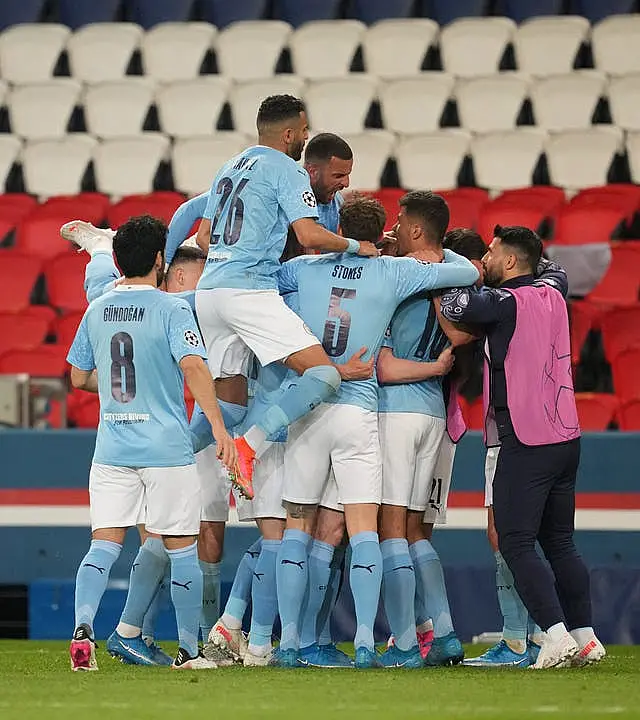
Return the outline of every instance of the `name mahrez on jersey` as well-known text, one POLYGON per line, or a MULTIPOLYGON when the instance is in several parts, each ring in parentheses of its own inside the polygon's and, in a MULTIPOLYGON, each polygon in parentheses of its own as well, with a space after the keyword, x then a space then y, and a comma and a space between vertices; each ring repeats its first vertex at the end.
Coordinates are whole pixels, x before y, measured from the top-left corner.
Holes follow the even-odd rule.
POLYGON ((233 167, 234 170, 252 170, 257 163, 259 158, 252 159, 247 157, 241 156, 238 160, 233 167))
POLYGON ((333 269, 332 273, 332 277, 337 278, 351 280, 357 279, 361 279, 362 271, 364 266, 353 267, 349 267, 340 265, 336 265, 333 269))
POLYGON ((125 321, 140 322, 144 319, 145 311, 145 307, 128 306, 130 307, 123 307, 112 305, 104 307, 103 316, 103 320, 106 322, 120 322, 125 321))

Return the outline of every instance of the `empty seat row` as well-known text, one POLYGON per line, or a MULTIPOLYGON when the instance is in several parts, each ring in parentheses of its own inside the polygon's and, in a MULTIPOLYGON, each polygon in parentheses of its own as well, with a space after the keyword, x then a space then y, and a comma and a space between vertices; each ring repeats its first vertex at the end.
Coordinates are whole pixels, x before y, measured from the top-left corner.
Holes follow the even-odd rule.
POLYGON ((142 72, 162 82, 188 79, 200 74, 209 53, 214 50, 219 73, 236 80, 267 78, 276 72, 283 50, 289 47, 293 72, 306 78, 338 77, 349 73, 358 48, 362 47, 364 70, 382 78, 419 74, 431 47, 439 46, 443 69, 456 76, 471 77, 498 72, 508 46, 513 45, 517 70, 530 74, 544 76, 571 72, 583 42, 591 41, 596 69, 615 76, 640 71, 640 15, 610 17, 591 29, 584 17, 568 16, 537 18, 518 26, 509 18, 466 18, 441 29, 429 19, 385 20, 368 28, 357 20, 316 21, 295 30, 285 21, 241 21, 221 31, 207 23, 166 23, 146 33, 134 23, 109 23, 89 25, 73 33, 61 24, 18 25, 0 34, 0 76, 13 84, 44 81, 55 73, 63 51, 67 52, 70 75, 84 82, 115 80, 126 74, 136 50, 141 50, 142 72))

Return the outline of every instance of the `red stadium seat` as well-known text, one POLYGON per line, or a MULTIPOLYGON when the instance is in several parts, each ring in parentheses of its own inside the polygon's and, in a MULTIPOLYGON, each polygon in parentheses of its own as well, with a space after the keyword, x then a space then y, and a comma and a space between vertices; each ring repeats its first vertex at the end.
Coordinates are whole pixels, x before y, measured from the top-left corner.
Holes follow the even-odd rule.
POLYGON ((38 318, 46 322, 47 332, 46 334, 49 335, 53 326, 54 321, 57 317, 55 312, 49 305, 30 305, 20 313, 20 317, 29 317, 38 318))
POLYGON ((621 352, 616 356, 611 364, 612 365, 614 389, 617 396, 623 401, 635 399, 640 399, 640 344, 629 348, 621 352))
POLYGON ((131 217, 147 214, 160 218, 168 223, 176 210, 186 199, 181 194, 173 192, 157 192, 146 195, 134 195, 126 197, 108 209, 107 220, 110 227, 117 228, 131 217))
POLYGON ((2 291, 0 295, 0 312, 20 312, 29 306, 30 297, 38 277, 42 270, 42 258, 24 255, 11 250, 0 250, 0 287, 2 291))
POLYGON ((572 364, 574 367, 579 364, 581 355, 582 348, 590 331, 598 327, 601 315, 604 311, 598 306, 586 302, 574 300, 569 303, 569 313, 571 342, 572 364))
POLYGON ((60 217, 66 217, 68 221, 76 219, 86 220, 97 226, 101 225, 105 220, 109 206, 109 198, 105 194, 88 192, 72 196, 60 196, 50 198, 35 210, 38 216, 53 215, 60 217))
POLYGON ((0 242, 5 238, 7 234, 15 228, 19 222, 36 208, 37 202, 34 198, 26 194, 10 193, 11 194, 0 195, 0 242))
POLYGON ((553 186, 532 186, 530 187, 507 190, 503 191, 494 201, 496 203, 514 203, 522 206, 535 207, 546 211, 549 216, 554 216, 567 200, 563 189, 553 186))
POLYGON ((57 318, 54 328, 56 339, 56 343, 63 346, 70 347, 74 339, 78 327, 83 317, 84 312, 70 312, 57 318))
POLYGON ((623 431, 640 431, 640 399, 635 399, 622 404, 618 411, 618 421, 619 429, 623 431))
POLYGON ((540 209, 517 204, 498 202, 492 202, 485 206, 480 212, 477 229, 478 232, 487 244, 491 243, 494 229, 497 224, 504 225, 521 225, 538 230, 547 216, 546 212, 540 209))
POLYGON ((16 350, 5 353, 0 357, 0 374, 16 374, 25 373, 33 377, 62 377, 66 374, 68 366, 66 362, 66 348, 55 345, 43 345, 35 350, 16 350))
POLYGON ((625 218, 624 213, 620 209, 588 204, 569 205, 561 209, 558 215, 554 232, 554 243, 561 244, 582 245, 592 243, 599 243, 608 242, 618 227, 623 223, 625 218))
POLYGON ((84 428, 93 429, 98 427, 100 416, 100 409, 98 396, 94 393, 90 393, 80 390, 75 390, 67 397, 67 406, 68 420, 79 428, 84 428))
POLYGON ((461 189, 446 191, 441 191, 437 193, 445 198, 449 207, 450 215, 449 229, 460 228, 476 228, 480 211, 489 201, 488 194, 484 190, 477 188, 459 188, 461 189))
POLYGON ((384 207, 387 217, 385 226, 385 230, 389 230, 395 225, 399 209, 399 200, 406 194, 405 190, 397 188, 383 188, 372 193, 371 196, 377 199, 384 207))
POLYGON ((23 220, 18 226, 16 238, 16 249, 23 253, 46 259, 50 259, 55 256, 71 250, 70 244, 59 235, 60 226, 70 219, 65 215, 50 215, 46 212, 43 216, 35 212, 23 220))
POLYGON ((603 317, 600 324, 605 354, 608 361, 612 362, 619 353, 630 347, 640 344, 640 302, 637 306, 616 308, 606 313, 603 317))
POLYGON ((87 306, 84 288, 84 275, 89 256, 83 253, 65 253, 53 259, 47 266, 45 270, 45 276, 48 296, 50 304, 61 311, 83 311, 87 306))
POLYGON ((11 350, 32 350, 44 343, 50 323, 43 317, 34 316, 26 313, 14 314, 4 313, 0 314, 0 355, 11 350))
POLYGON ((595 206, 608 207, 618 210, 622 213, 627 221, 631 222, 635 213, 640 209, 640 187, 630 184, 612 184, 604 186, 584 189, 575 195, 570 202, 571 207, 591 207, 595 206))
POLYGON ((584 431, 603 431, 607 429, 611 422, 615 419, 617 410, 619 406, 619 401, 616 395, 595 393, 577 393, 575 395, 580 427, 584 431))
POLYGON ((589 302, 603 304, 633 305, 638 302, 640 295, 640 242, 627 242, 611 243, 612 257, 611 263, 604 277, 588 296, 589 302))

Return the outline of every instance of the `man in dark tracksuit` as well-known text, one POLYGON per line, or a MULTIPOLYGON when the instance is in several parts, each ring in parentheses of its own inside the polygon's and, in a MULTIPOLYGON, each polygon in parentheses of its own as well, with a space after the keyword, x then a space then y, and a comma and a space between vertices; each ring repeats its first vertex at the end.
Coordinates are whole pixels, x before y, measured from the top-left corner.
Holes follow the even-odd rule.
POLYGON ((568 322, 565 298, 568 289, 565 270, 541 258, 542 244, 536 233, 524 227, 495 227, 494 238, 483 260, 486 287, 478 291, 470 288, 452 290, 442 297, 441 312, 446 321, 482 326, 485 336, 485 439, 488 446, 500 446, 493 486, 493 505, 500 550, 514 577, 516 589, 533 618, 546 633, 546 640, 534 668, 542 668, 568 664, 585 664, 601 660, 606 655, 592 628, 589 574, 574 545, 575 484, 580 452, 579 431, 571 373, 568 322), (553 577, 534 548, 537 539, 553 570, 553 577))

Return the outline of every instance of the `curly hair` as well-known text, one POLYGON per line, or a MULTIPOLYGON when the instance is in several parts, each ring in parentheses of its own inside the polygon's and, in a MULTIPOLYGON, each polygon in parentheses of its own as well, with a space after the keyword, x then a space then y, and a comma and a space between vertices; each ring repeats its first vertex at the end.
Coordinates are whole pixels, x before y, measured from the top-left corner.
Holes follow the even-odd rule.
POLYGON ((384 208, 378 200, 366 197, 355 197, 344 204, 340 210, 340 225, 344 236, 360 241, 367 241, 376 242, 382 234, 386 220, 386 213, 384 208))
POLYGON ((269 96, 263 100, 259 108, 256 122, 258 131, 261 133, 270 126, 281 123, 287 120, 295 119, 299 117, 300 113, 305 111, 305 106, 303 101, 291 95, 285 94, 281 95, 273 95, 269 96))
POLYGON ((161 220, 149 215, 145 215, 131 218, 117 229, 113 242, 113 249, 116 261, 126 278, 143 277, 149 274, 154 267, 158 253, 164 258, 166 239, 167 225, 161 220))

